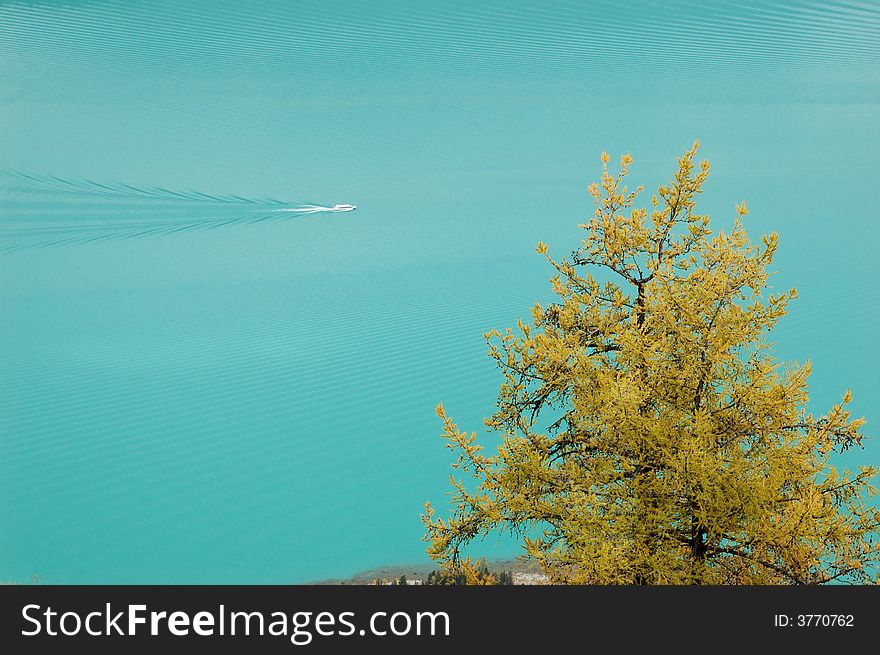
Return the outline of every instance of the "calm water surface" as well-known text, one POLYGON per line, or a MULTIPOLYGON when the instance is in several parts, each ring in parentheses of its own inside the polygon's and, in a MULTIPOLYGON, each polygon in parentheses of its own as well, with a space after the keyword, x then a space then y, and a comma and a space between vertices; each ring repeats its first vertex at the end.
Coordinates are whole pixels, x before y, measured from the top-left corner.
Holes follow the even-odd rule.
MULTIPOLYGON (((821 412, 850 388, 873 436, 880 419, 875 332, 880 318, 876 235, 880 194, 880 17, 875 3, 514 3, 196 2, 59 2, 0 3, 0 580, 27 580, 33 573, 51 583, 283 583, 341 576, 378 565, 424 560, 419 513, 424 500, 443 501, 449 469, 433 408, 440 399, 463 427, 477 429, 492 405, 499 377, 485 354, 482 331, 512 324, 548 293, 548 271, 532 248, 542 238, 559 254, 574 247, 602 150, 634 154, 633 178, 654 187, 672 172, 674 157, 699 137, 714 169, 703 202, 721 226, 731 219, 735 202, 749 201, 751 230, 781 232, 777 285, 799 287, 802 297, 777 331, 779 357, 813 360, 812 406, 821 412), (355 202, 355 213, 296 216, 272 209, 355 202)), ((489 538, 481 553, 512 555, 511 543, 489 538)), ((858 461, 878 463, 880 444, 871 438, 858 461)))

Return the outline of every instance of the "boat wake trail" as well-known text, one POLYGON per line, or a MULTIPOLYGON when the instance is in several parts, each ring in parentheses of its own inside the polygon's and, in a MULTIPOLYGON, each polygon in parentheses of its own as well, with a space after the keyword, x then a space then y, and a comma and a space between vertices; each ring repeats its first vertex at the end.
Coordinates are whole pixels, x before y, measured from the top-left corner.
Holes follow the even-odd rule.
POLYGON ((294 202, 270 198, 252 198, 235 195, 220 195, 155 187, 142 187, 123 183, 31 175, 18 172, 0 172, 0 252, 161 235, 220 228, 226 226, 283 220, 319 213, 352 212, 356 206, 345 204, 330 205, 307 202, 294 202))

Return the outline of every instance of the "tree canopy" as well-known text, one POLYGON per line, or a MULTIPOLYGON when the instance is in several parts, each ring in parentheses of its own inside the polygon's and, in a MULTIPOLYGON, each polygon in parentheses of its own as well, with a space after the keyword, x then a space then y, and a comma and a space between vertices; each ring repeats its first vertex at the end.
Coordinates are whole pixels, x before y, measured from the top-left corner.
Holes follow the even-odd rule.
POLYGON ((779 242, 775 231, 753 244, 744 228, 747 206, 739 203, 729 231, 713 231, 708 214, 697 213, 696 201, 710 172, 709 162, 696 160, 698 142, 678 159, 675 175, 652 196, 648 207, 637 206, 642 186, 630 191, 625 184, 633 158, 623 155, 618 173, 609 172, 609 155, 602 153, 602 178, 588 187, 595 206, 576 251, 555 260, 544 242, 536 247, 556 271, 551 281, 556 299, 548 306, 534 305, 530 324, 488 333, 489 353, 504 374, 494 412, 484 423, 501 440, 497 450, 487 455, 474 433, 461 431, 439 404, 444 439, 457 456, 452 468, 473 479, 451 478, 452 514, 444 520, 428 502, 423 517, 429 554, 449 574, 479 578, 464 551, 474 540, 498 529, 509 529, 522 540, 525 558, 536 561, 552 582, 598 584, 803 584, 874 582, 880 553, 874 465, 838 471, 831 456, 861 445, 864 420, 850 417, 850 392, 818 418, 807 410, 809 365, 778 362, 767 337, 797 295, 796 289, 775 293, 769 285, 769 270, 779 242))

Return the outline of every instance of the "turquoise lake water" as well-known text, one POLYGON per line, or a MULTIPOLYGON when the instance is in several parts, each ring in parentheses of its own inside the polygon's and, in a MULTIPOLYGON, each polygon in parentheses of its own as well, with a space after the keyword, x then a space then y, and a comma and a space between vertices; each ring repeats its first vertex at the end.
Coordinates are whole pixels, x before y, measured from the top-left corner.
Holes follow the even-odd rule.
MULTIPOLYGON (((548 292, 549 272, 533 246, 543 239, 557 255, 574 248, 602 151, 633 154, 632 180, 654 187, 671 174, 676 156, 698 138, 714 168, 702 203, 719 226, 729 225, 735 203, 747 199, 751 231, 779 230, 778 287, 797 286, 802 296, 776 333, 780 358, 814 361, 811 408, 820 413, 852 387, 854 411, 868 419, 866 448, 839 461, 880 462, 877 326, 880 322, 877 229, 880 199, 880 11, 875 3, 514 2, 70 2, 0 2, 0 579, 57 583, 287 583, 341 576, 384 564, 424 562, 419 513, 426 499, 442 505, 449 469, 433 409, 440 400, 462 427, 478 430, 494 399, 499 377, 486 355, 482 332, 511 325, 548 292), (272 209, 355 203, 355 212, 294 215, 272 209)), ((510 556, 511 543, 489 538, 477 553, 510 556)))

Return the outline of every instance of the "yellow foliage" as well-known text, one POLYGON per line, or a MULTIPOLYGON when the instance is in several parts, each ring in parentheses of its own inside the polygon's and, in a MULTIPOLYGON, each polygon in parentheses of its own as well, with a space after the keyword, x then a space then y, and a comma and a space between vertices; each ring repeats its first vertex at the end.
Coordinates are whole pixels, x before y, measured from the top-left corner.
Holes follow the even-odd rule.
POLYGON ((473 475, 471 484, 451 477, 453 514, 439 519, 429 503, 423 516, 429 555, 448 570, 478 581, 462 551, 470 542, 502 527, 523 535, 523 551, 555 582, 602 584, 784 584, 874 581, 880 552, 880 513, 870 499, 877 467, 838 472, 829 462, 832 454, 861 445, 863 420, 849 416, 850 391, 823 417, 807 413, 809 364, 783 364, 773 357, 766 339, 797 291, 774 294, 767 284, 779 237, 773 232, 754 245, 744 229, 745 203, 738 204, 730 230, 713 232, 708 215, 696 213, 696 202, 710 171, 708 162, 695 163, 698 141, 680 157, 673 179, 658 188, 647 209, 633 206, 642 187, 630 192, 623 182, 633 158, 624 154, 617 174, 608 172, 609 155, 602 152, 600 181, 589 186, 596 210, 582 226, 584 236, 570 258, 553 259, 542 241, 537 249, 557 272, 551 281, 557 300, 547 307, 535 305, 530 326, 520 322, 519 331, 488 332, 489 352, 504 374, 494 414, 484 422, 502 438, 496 454, 484 455, 474 433, 462 432, 438 405, 446 444, 458 455, 453 469, 473 475))

